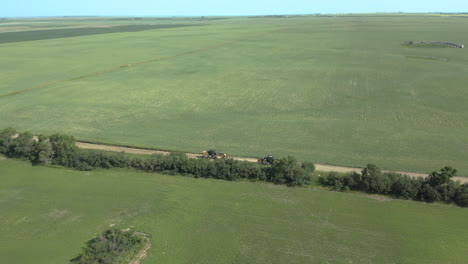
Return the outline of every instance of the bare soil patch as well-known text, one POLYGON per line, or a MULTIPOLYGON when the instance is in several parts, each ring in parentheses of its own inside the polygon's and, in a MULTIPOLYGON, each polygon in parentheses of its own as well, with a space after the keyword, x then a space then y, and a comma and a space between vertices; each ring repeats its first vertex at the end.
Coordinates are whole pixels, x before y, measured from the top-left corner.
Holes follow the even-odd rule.
MULTIPOLYGON (((147 252, 151 247, 151 243, 149 239, 149 235, 145 233, 136 231, 132 233, 133 234, 142 238, 146 241, 146 243, 144 247, 135 255, 134 259, 129 262, 129 264, 140 264, 143 259, 147 256, 147 252)), ((129 228, 123 229, 120 231, 126 232, 130 232, 132 229, 130 226, 129 228)))
POLYGON ((128 263, 130 264, 140 264, 143 259, 147 256, 147 252, 150 248, 151 247, 151 243, 148 238, 145 247, 137 253, 137 254, 133 260, 128 263))
POLYGON ((55 209, 51 210, 48 214, 49 217, 54 218, 61 218, 68 214, 69 212, 68 210, 64 209, 55 209))
POLYGON ((389 201, 394 200, 388 196, 374 194, 370 194, 365 196, 371 199, 383 202, 385 201, 389 201))
POLYGON ((87 149, 100 150, 114 152, 123 152, 132 154, 149 155, 158 154, 165 155, 169 155, 170 153, 171 152, 164 151, 152 150, 133 148, 114 146, 95 144, 80 142, 76 142, 76 145, 80 148, 87 149))

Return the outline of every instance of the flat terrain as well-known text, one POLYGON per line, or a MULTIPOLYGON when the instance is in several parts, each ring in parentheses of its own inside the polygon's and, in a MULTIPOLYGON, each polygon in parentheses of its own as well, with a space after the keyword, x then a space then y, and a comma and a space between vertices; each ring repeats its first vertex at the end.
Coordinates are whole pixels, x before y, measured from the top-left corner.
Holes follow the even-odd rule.
POLYGON ((41 264, 63 264, 76 255, 85 241, 112 225, 122 228, 133 227, 151 235, 151 246, 143 263, 317 263, 466 263, 466 247, 468 240, 466 225, 468 210, 459 207, 388 199, 374 196, 278 186, 266 184, 221 181, 143 173, 127 170, 116 170, 85 172, 30 166, 29 163, 11 160, 0 160, 1 181, 0 190, 0 262, 14 264, 36 263, 41 264))
POLYGON ((211 148, 236 156, 293 155, 300 159, 326 164, 360 167, 372 162, 388 170, 410 171, 426 173, 450 164, 459 170, 461 175, 468 175, 468 88, 468 49, 434 48, 411 48, 400 45, 406 41, 443 41, 468 45, 468 18, 460 16, 407 15, 366 16, 265 18, 237 18, 213 20, 193 19, 147 19, 138 20, 100 19, 76 19, 1 21, 0 27, 10 28, 0 33, 0 43, 17 26, 15 33, 31 34, 31 27, 40 30, 86 28, 94 31, 98 27, 158 25, 192 25, 181 27, 148 29, 143 31, 125 32, 6 43, 0 44, 0 124, 38 133, 69 133, 83 140, 185 151, 195 153, 211 148))
POLYGON ((197 264, 218 263, 377 263, 381 264, 400 263, 465 263, 468 240, 466 225, 468 210, 459 207, 389 199, 374 196, 278 186, 266 184, 221 181, 143 173, 127 170, 108 170, 89 172, 81 172, 55 168, 33 167, 26 162, 11 160, 0 160, 0 233, 0 263, 19 264, 31 263, 42 264, 62 264, 75 257, 84 243, 111 225, 121 228, 133 227, 151 235, 151 246, 143 263, 192 263, 197 264))

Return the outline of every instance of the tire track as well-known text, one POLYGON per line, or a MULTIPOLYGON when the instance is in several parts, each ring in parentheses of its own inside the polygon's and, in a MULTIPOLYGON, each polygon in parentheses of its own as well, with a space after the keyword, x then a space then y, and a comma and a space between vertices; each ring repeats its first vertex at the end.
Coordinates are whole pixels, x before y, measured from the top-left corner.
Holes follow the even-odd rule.
POLYGON ((34 90, 62 83, 84 79, 122 70, 132 67, 139 66, 145 64, 172 59, 185 56, 194 54, 209 50, 214 49, 232 44, 236 42, 242 41, 245 39, 237 39, 218 44, 209 46, 202 48, 184 52, 175 55, 158 57, 152 59, 125 64, 115 67, 110 68, 71 78, 44 83, 39 85, 24 89, 3 94, 0 94, 0 98, 5 97, 13 96, 34 90))
POLYGON ((175 55, 165 56, 155 58, 121 65, 83 75, 76 77, 65 79, 44 83, 39 85, 24 89, 3 94, 0 94, 0 98, 6 97, 13 96, 34 90, 62 83, 84 79, 122 70, 131 67, 139 66, 145 64, 172 59, 189 55, 196 54, 201 52, 218 48, 230 45, 235 43, 244 41, 249 40, 252 38, 258 39, 264 36, 275 32, 275 30, 271 30, 273 31, 264 32, 253 35, 247 35, 241 38, 223 42, 218 44, 212 45, 197 49, 180 53, 175 55))

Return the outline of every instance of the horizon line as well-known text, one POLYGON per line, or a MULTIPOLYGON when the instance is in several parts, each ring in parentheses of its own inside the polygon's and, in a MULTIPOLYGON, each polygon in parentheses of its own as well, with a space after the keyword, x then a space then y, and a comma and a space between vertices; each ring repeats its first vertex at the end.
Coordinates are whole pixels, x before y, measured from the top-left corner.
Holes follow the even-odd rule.
POLYGON ((34 16, 0 16, 0 20, 4 19, 27 18, 69 18, 104 17, 102 18, 111 17, 132 17, 155 18, 159 17, 162 18, 193 17, 232 17, 267 16, 309 16, 332 15, 355 15, 378 14, 464 14, 468 15, 468 11, 458 12, 443 12, 439 11, 417 12, 406 12, 400 11, 402 12, 355 12, 345 13, 341 12, 337 13, 297 13, 283 13, 261 14, 234 15, 48 15, 40 16, 42 15, 34 16))

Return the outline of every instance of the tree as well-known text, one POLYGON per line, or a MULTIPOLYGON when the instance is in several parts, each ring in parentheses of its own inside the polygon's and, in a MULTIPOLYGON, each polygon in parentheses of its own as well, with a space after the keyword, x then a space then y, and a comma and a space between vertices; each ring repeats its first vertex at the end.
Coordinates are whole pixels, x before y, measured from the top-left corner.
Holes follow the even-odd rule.
POLYGON ((53 152, 54 153, 53 158, 53 163, 60 165, 65 166, 73 167, 73 156, 77 151, 78 149, 75 144, 75 138, 72 136, 61 134, 55 134, 50 136, 49 140, 52 146, 53 152))
POLYGON ((315 166, 313 162, 303 162, 302 161, 301 166, 305 171, 309 173, 313 173, 315 170, 315 166))
POLYGON ((310 183, 310 177, 303 168, 301 168, 299 164, 295 158, 289 155, 288 157, 277 160, 276 159, 270 169, 269 181, 279 184, 283 184, 284 183, 290 186, 299 186, 310 183))
POLYGON ((132 263, 136 253, 147 243, 148 239, 145 235, 138 234, 137 232, 125 231, 113 228, 103 232, 93 239, 88 241, 78 256, 70 260, 70 263, 77 264, 113 264, 132 263))
POLYGON ((452 177, 456 175, 457 172, 458 171, 450 166, 446 166, 443 168, 439 170, 441 171, 433 171, 428 177, 429 184, 433 187, 439 186, 443 184, 449 183, 452 177))
POLYGON ((422 185, 422 187, 420 191, 420 200, 428 202, 432 202, 439 201, 441 200, 441 196, 439 192, 433 187, 429 184, 425 183, 427 184, 422 185))
POLYGON ((10 151, 10 147, 14 139, 12 138, 17 135, 17 131, 15 129, 11 128, 7 128, 0 131, 0 153, 5 154, 6 154, 10 151))
POLYGON ((342 176, 341 176, 336 172, 331 172, 325 177, 321 177, 319 180, 320 183, 324 185, 332 186, 333 188, 334 189, 340 191, 345 187, 343 181, 344 180, 342 176))
POLYGON ((28 132, 26 132, 18 134, 18 137, 14 138, 11 143, 10 148, 8 155, 12 157, 21 158, 27 158, 29 159, 32 153, 35 142, 32 133, 28 132))
POLYGON ((43 135, 40 135, 37 142, 35 142, 30 158, 33 163, 36 164, 49 163, 51 162, 54 155, 54 153, 53 148, 51 143, 47 137, 43 135))
POLYGON ((442 184, 436 187, 436 189, 440 195, 441 199, 441 201, 448 202, 450 202, 454 200, 457 194, 457 192, 460 187, 461 186, 457 183, 453 181, 449 181, 448 183, 442 184))
POLYGON ((468 207, 468 184, 463 184, 465 185, 461 185, 459 189, 458 187, 456 194, 454 198, 455 203, 460 206, 468 207))
POLYGON ((368 176, 372 176, 378 174, 382 173, 381 172, 380 168, 377 165, 373 164, 368 164, 361 172, 364 177, 368 176))
POLYGON ((420 190, 423 183, 423 179, 419 178, 415 179, 405 175, 398 175, 400 176, 395 176, 393 179, 393 183, 391 188, 391 192, 395 195, 401 197, 405 199, 415 199, 418 197, 419 191, 420 190))

